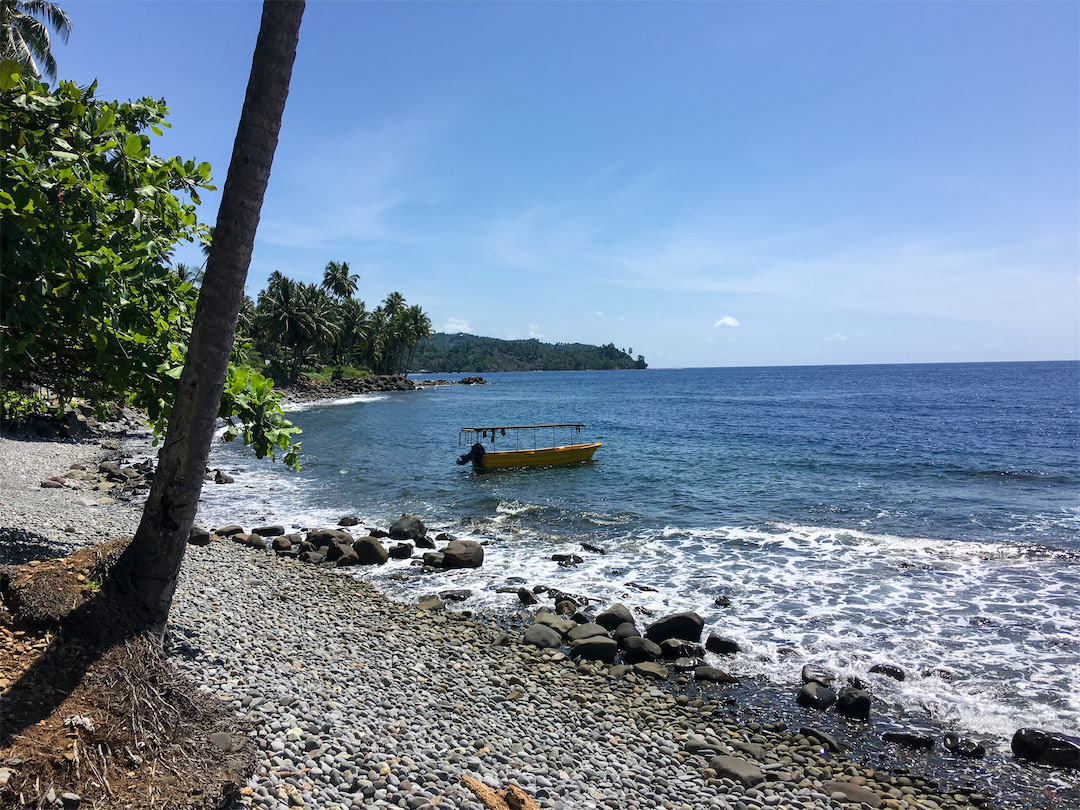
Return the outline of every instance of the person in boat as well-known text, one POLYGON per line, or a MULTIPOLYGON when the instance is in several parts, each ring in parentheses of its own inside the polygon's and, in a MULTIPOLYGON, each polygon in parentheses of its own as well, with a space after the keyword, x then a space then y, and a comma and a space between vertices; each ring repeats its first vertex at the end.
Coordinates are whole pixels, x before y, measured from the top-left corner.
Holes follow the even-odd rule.
POLYGON ((463 454, 457 461, 457 465, 463 465, 468 463, 471 461, 478 461, 485 455, 486 451, 482 443, 476 441, 472 446, 467 454, 463 454))

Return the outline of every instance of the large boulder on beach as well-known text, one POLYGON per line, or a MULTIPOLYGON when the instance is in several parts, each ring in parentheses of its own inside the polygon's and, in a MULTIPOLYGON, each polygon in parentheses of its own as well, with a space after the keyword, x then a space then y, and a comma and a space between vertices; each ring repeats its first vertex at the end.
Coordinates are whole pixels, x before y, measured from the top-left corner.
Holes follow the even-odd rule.
POLYGON ((404 514, 390 526, 389 531, 390 537, 396 540, 408 540, 415 541, 420 538, 426 537, 427 530, 424 524, 417 516, 409 514, 404 514))
POLYGON ((280 525, 267 525, 263 526, 259 526, 252 529, 252 533, 265 537, 272 537, 281 536, 285 534, 284 526, 280 525))
POLYGON ((389 558, 389 553, 378 539, 370 536, 358 539, 353 543, 352 548, 358 559, 358 564, 365 565, 380 565, 386 563, 389 558))
POLYGON ((316 530, 308 531, 305 539, 318 548, 324 548, 330 545, 336 541, 344 544, 351 545, 353 541, 353 536, 347 531, 336 529, 320 529, 316 530))
POLYGON ((390 557, 397 559, 409 559, 412 555, 414 546, 410 543, 402 542, 404 543, 398 543, 391 547, 388 552, 390 557))
POLYGON ((871 705, 871 696, 869 692, 852 687, 845 687, 837 694, 836 712, 841 715, 850 719, 861 720, 869 720, 871 705))
POLYGON ((546 610, 536 612, 535 622, 549 627, 561 635, 566 635, 577 626, 575 622, 557 615, 546 610))
POLYGON ((695 667, 693 671, 695 680, 701 682, 723 683, 728 684, 735 684, 739 683, 738 678, 718 668, 706 665, 695 667))
POLYGON ((542 648, 558 648, 562 642, 562 638, 560 634, 550 627, 542 624, 534 624, 525 630, 523 638, 524 643, 533 645, 542 648))
POLYGON ((1015 732, 1011 742, 1012 752, 1016 757, 1051 767, 1064 768, 1080 768, 1080 737, 1076 737, 1032 728, 1022 728, 1015 732))
POLYGON ((718 755, 709 760, 709 767, 716 772, 718 778, 727 778, 738 782, 744 787, 751 787, 765 781, 765 776, 761 769, 747 760, 739 757, 724 755, 718 755))
POLYGON ((273 538, 271 545, 272 550, 276 552, 286 552, 292 550, 292 539, 286 535, 273 538))
POLYGON ((823 711, 836 702, 836 693, 831 689, 815 681, 810 681, 803 685, 796 698, 796 703, 801 706, 823 711))
POLYGON ((325 547, 324 552, 326 560, 330 562, 335 562, 344 556, 349 555, 352 551, 352 547, 351 543, 347 543, 335 540, 325 547))
POLYGON ((610 631, 614 630, 622 624, 627 623, 634 625, 634 618, 631 612, 622 604, 615 604, 604 611, 596 617, 595 622, 610 631))
POLYGON ((211 541, 211 533, 207 530, 198 526, 192 526, 189 532, 188 544, 196 546, 207 546, 211 541))
POLYGON ((575 626, 567 632, 567 638, 572 642, 592 637, 601 636, 607 637, 607 630, 599 624, 593 623, 584 623, 575 626))
POLYGON ((635 624, 631 622, 624 622, 616 627, 612 632, 612 637, 623 647, 626 639, 636 637, 640 637, 641 635, 635 624))
POLYGON ((710 633, 705 644, 705 649, 719 655, 732 655, 738 653, 740 650, 739 644, 733 640, 719 636, 714 633, 710 633))
POLYGON ((841 803, 849 803, 867 805, 872 808, 877 808, 881 806, 882 802, 881 796, 876 792, 865 786, 846 781, 824 781, 822 785, 821 791, 826 793, 835 801, 841 803))
POLYGON ((622 644, 624 661, 629 664, 647 661, 652 661, 661 657, 661 650, 659 645, 647 638, 639 636, 625 639, 622 644))
POLYGON ((616 642, 605 635, 594 635, 572 641, 570 645, 572 656, 576 658, 609 662, 614 660, 618 647, 616 642))
POLYGON ((647 625, 644 636, 658 644, 667 639, 680 639, 699 643, 705 621, 697 614, 689 611, 669 615, 647 625))
POLYGON ((442 550, 443 558, 443 567, 452 569, 481 567, 484 557, 483 547, 477 541, 463 540, 453 540, 442 550))

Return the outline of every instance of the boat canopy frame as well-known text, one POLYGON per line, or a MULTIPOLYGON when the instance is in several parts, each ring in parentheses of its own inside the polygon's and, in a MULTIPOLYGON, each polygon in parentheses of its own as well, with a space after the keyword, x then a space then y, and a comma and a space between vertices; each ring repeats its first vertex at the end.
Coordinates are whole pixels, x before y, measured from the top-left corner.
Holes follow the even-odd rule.
POLYGON ((470 445, 478 441, 490 441, 494 449, 496 435, 505 436, 507 431, 514 431, 515 437, 515 450, 521 450, 521 431, 532 431, 533 449, 546 449, 558 447, 556 440, 556 434, 559 429, 567 429, 572 440, 574 433, 579 433, 587 425, 576 423, 557 423, 553 424, 521 425, 503 425, 468 427, 461 427, 459 433, 459 446, 470 445), (552 430, 552 444, 544 448, 538 448, 536 430, 552 430))

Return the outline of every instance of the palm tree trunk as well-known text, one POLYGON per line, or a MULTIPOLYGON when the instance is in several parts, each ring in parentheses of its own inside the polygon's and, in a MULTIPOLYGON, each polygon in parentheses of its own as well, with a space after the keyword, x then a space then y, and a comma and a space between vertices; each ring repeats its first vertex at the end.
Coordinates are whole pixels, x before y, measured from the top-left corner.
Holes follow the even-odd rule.
POLYGON ((188 352, 151 491, 137 533, 114 571, 117 584, 130 599, 144 629, 163 633, 201 489, 233 343, 243 291, 288 92, 305 0, 265 1, 251 72, 189 343, 188 352))

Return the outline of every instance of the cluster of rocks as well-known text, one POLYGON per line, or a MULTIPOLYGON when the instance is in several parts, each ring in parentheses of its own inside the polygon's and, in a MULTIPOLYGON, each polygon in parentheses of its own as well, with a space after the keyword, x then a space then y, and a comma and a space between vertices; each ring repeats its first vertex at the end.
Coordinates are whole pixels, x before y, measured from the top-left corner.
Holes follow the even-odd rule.
POLYGON ((107 460, 94 465, 75 461, 65 473, 44 479, 40 482, 40 487, 48 489, 70 489, 80 491, 87 491, 95 495, 95 502, 101 504, 109 503, 117 499, 127 500, 146 491, 152 483, 154 475, 153 465, 149 460, 131 465, 125 465, 116 460, 107 460))
POLYGON ((145 417, 137 410, 114 403, 107 403, 96 408, 86 403, 77 402, 63 406, 58 415, 46 414, 32 414, 19 424, 5 424, 5 429, 24 432, 36 437, 46 439, 79 439, 120 434, 145 427, 145 417))
POLYGON ((355 536, 346 528, 359 525, 359 519, 351 516, 343 517, 335 528, 304 529, 297 533, 287 533, 283 525, 256 526, 249 533, 239 524, 225 525, 211 531, 198 526, 192 526, 188 541, 190 545, 205 546, 215 540, 227 539, 239 544, 262 550, 270 549, 279 555, 293 558, 315 565, 329 563, 337 567, 380 565, 391 559, 411 559, 416 548, 436 549, 436 543, 445 543, 443 549, 425 552, 413 562, 426 570, 443 569, 478 568, 483 564, 484 554, 482 545, 475 541, 458 539, 442 532, 431 540, 423 523, 417 516, 404 514, 387 529, 367 528, 365 535, 355 536), (388 548, 382 541, 387 539, 397 541, 388 548))
POLYGON ((487 384, 486 380, 482 377, 478 376, 469 376, 456 381, 443 379, 427 380, 419 380, 415 381, 415 385, 419 388, 452 385, 482 385, 487 384))
MULTIPOLYGON (((523 641, 542 649, 568 646, 572 658, 610 663, 620 656, 622 663, 612 670, 616 676, 632 673, 654 680, 667 680, 670 670, 681 673, 691 673, 696 681, 737 684, 739 679, 716 667, 706 665, 703 660, 706 650, 717 652, 729 650, 732 642, 711 633, 703 647, 700 643, 705 620, 693 611, 668 615, 648 624, 642 634, 631 611, 621 604, 613 605, 591 619, 582 609, 582 597, 556 592, 556 610, 544 607, 536 612, 533 624, 524 631, 523 641)), ((535 604, 535 591, 523 588, 517 592, 524 604, 535 604)))

